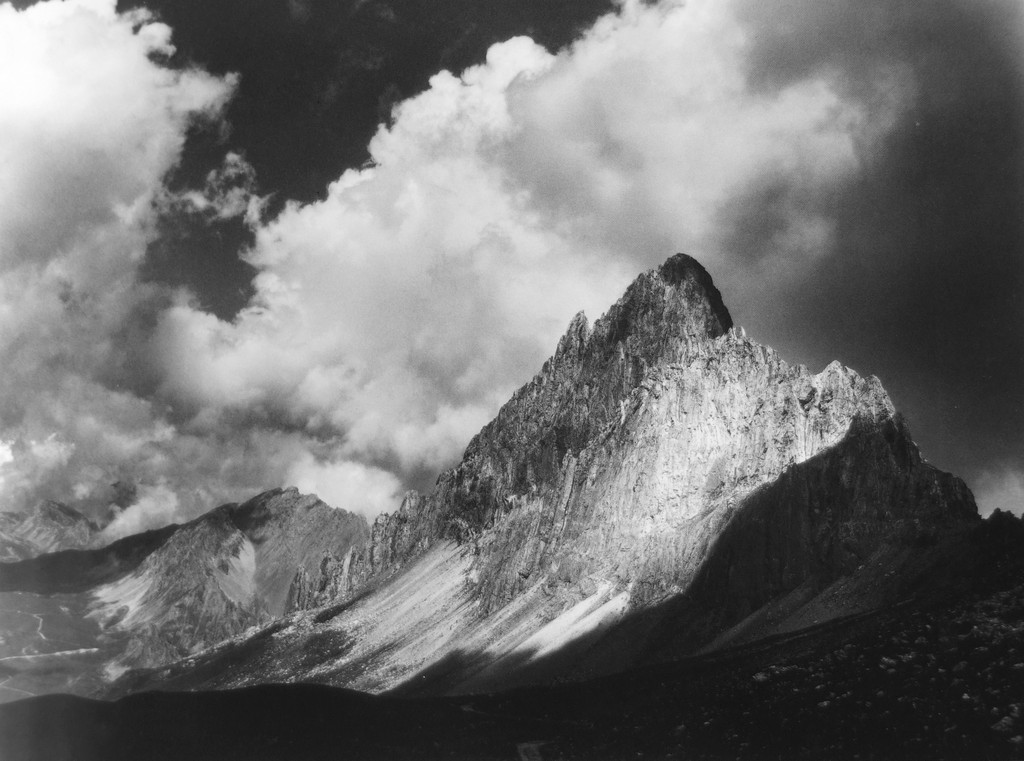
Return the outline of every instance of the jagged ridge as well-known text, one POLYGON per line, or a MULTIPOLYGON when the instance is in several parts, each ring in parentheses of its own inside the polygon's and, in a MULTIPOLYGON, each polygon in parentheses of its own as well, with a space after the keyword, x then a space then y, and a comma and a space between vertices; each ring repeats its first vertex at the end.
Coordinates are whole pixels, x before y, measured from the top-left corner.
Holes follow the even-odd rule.
MULTIPOLYGON (((297 616, 275 627, 273 636, 237 645, 249 653, 245 665, 223 674, 218 659, 238 660, 231 646, 160 676, 196 686, 187 673, 200 664, 217 688, 275 679, 309 679, 377 691, 412 680, 424 689, 463 691, 494 688, 524 678, 548 678, 556 651, 572 656, 558 674, 575 676, 672 652, 677 655, 711 643, 764 607, 789 598, 782 620, 793 622, 857 559, 868 563, 923 536, 953 531, 977 518, 972 497, 961 481, 924 465, 880 383, 834 362, 817 374, 787 364, 774 351, 747 338, 732 322, 705 270, 682 255, 639 277, 593 328, 578 314, 546 364, 471 441, 460 464, 440 476, 432 494, 408 494, 398 512, 375 520, 367 545, 329 553, 315 568, 298 573, 289 596, 295 609, 330 605, 309 617, 297 616), (614 657, 598 664, 576 652, 581 647, 595 651, 600 640, 614 657), (734 601, 713 611, 698 602, 718 595, 734 601), (780 529, 763 530, 771 516, 780 516, 780 529), (763 584, 744 582, 766 572, 763 584), (680 627, 680 615, 697 619, 680 627)), ((856 612, 889 599, 866 593, 825 611, 826 618, 856 612)))
POLYGON ((330 549, 364 544, 369 537, 368 525, 362 517, 329 506, 292 488, 267 491, 244 503, 222 505, 188 523, 128 537, 101 548, 66 550, 15 562, 0 563, 0 590, 12 619, 1 643, 8 677, 2 698, 42 690, 90 690, 104 676, 110 678, 129 668, 152 667, 172 662, 282 616, 288 605, 288 591, 295 574, 316 570, 320 557, 330 549))
POLYGON ((7 562, 31 558, 42 554, 66 549, 87 547, 94 539, 100 528, 75 510, 61 503, 44 499, 28 512, 0 512, 0 561, 7 562))
POLYGON ((328 548, 363 544, 369 536, 365 518, 328 506, 313 495, 301 495, 296 488, 269 490, 244 503, 223 505, 181 527, 131 573, 94 591, 98 603, 93 614, 105 629, 122 630, 131 636, 120 666, 160 665, 197 651, 282 615, 287 607, 289 588, 296 573, 312 571, 328 548))
POLYGON ((876 378, 863 379, 835 362, 818 375, 786 365, 776 353, 732 331, 732 320, 707 272, 693 258, 679 254, 654 271, 641 275, 591 330, 583 313, 574 317, 553 356, 532 381, 520 389, 471 442, 460 465, 441 475, 432 495, 409 494, 397 514, 381 516, 373 527, 371 544, 347 559, 326 559, 319 582, 301 584, 322 593, 303 595, 304 605, 323 604, 446 539, 473 543, 479 555, 477 592, 488 610, 499 607, 532 584, 538 569, 554 572, 562 582, 574 583, 594 573, 634 588, 635 599, 650 599, 680 588, 737 500, 790 465, 841 439, 857 414, 878 421, 893 414, 891 403, 876 378), (658 472, 644 473, 644 461, 652 458, 658 472), (709 519, 695 532, 697 516, 709 519))

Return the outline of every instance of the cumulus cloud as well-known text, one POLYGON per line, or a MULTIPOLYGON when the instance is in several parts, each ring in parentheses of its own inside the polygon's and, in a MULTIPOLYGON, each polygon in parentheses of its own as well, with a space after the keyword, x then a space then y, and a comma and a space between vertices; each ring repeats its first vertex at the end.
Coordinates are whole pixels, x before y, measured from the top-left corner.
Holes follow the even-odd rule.
POLYGON ((174 71, 157 63, 172 52, 169 29, 142 12, 117 15, 114 0, 73 0, 39 4, 18 12, 9 4, 0 5, 0 162, 0 354, 0 436, 13 456, 4 464, 3 507, 16 508, 42 496, 65 500, 108 485, 123 467, 147 479, 146 452, 174 435, 149 403, 124 387, 133 371, 125 340, 138 311, 161 296, 157 288, 138 283, 137 270, 153 228, 153 206, 164 176, 179 158, 188 127, 198 119, 215 119, 233 90, 233 81, 190 69, 174 71))
POLYGON ((0 487, 6 495, 18 503, 25 503, 33 498, 38 485, 62 470, 66 467, 74 452, 74 445, 61 439, 54 433, 41 440, 18 440, 0 443, 0 487))
POLYGON ((551 212, 555 223, 647 264, 675 246, 696 252, 720 277, 761 261, 774 280, 794 275, 793 269, 828 252, 833 224, 827 200, 841 181, 858 169, 871 131, 886 128, 862 99, 844 95, 833 78, 817 72, 771 91, 752 88, 746 64, 757 30, 738 23, 732 3, 699 3, 626 6, 621 17, 606 18, 566 56, 560 57, 548 77, 536 87, 512 93, 523 127, 515 139, 512 167, 518 180, 530 189, 537 207, 551 212), (741 223, 759 226, 755 250, 735 251, 741 223))
POLYGON ((165 482, 155 484, 143 486, 136 500, 129 506, 118 513, 111 522, 104 527, 102 535, 108 542, 147 530, 161 527, 180 519, 178 496, 165 482))
POLYGON ((258 269, 254 301, 231 322, 216 319, 184 298, 162 315, 154 337, 153 358, 160 365, 161 394, 211 430, 239 417, 333 441, 331 457, 388 470, 406 482, 450 463, 509 393, 538 368, 574 312, 583 307, 596 317, 638 272, 677 250, 696 251, 717 276, 758 268, 778 279, 828 251, 833 223, 821 199, 859 165, 862 152, 883 129, 874 110, 824 76, 811 76, 770 92, 750 88, 745 67, 751 36, 724 2, 632 4, 603 19, 572 48, 554 56, 524 37, 493 46, 484 63, 457 76, 443 71, 432 79, 428 91, 396 107, 392 126, 380 130, 370 145, 374 166, 340 176, 322 202, 290 206, 258 231, 246 259, 258 269), (728 233, 755 214, 765 214, 760 255, 735 264, 728 233))
POLYGON ((266 202, 257 193, 257 180, 254 168, 239 153, 227 152, 220 167, 209 172, 202 189, 188 189, 176 192, 166 192, 160 200, 160 210, 162 214, 187 213, 197 214, 213 220, 225 220, 241 217, 250 225, 258 224, 266 202))
POLYGON ((805 271, 833 251, 838 188, 861 170, 916 91, 913 73, 897 61, 884 61, 856 81, 826 68, 809 68, 767 84, 750 75, 761 23, 742 4, 709 0, 652 5, 629 1, 567 49, 553 55, 524 37, 493 46, 485 62, 458 75, 439 72, 426 92, 401 104, 371 143, 372 165, 339 176, 319 203, 290 204, 268 221, 245 158, 230 154, 203 188, 170 194, 163 183, 193 119, 216 117, 232 90, 232 79, 167 69, 158 62, 170 49, 169 30, 141 14, 117 15, 111 2, 39 3, 20 13, 0 5, 0 79, 15 63, 41 84, 19 92, 20 105, 0 115, 0 143, 20 179, 0 186, 0 292, 0 378, 6 385, 0 404, 2 492, 10 502, 19 472, 39 495, 103 506, 114 480, 140 483, 137 502, 119 515, 111 535, 147 527, 270 487, 289 484, 370 516, 396 505, 403 487, 429 485, 517 386, 537 370, 576 310, 600 315, 637 273, 684 249, 705 262, 734 304, 764 304, 774 285, 805 271), (182 208, 213 220, 243 216, 253 228, 255 243, 243 256, 257 271, 251 303, 230 321, 209 313, 190 294, 140 282, 137 269, 158 212, 182 208), (36 441, 64 447, 65 459, 33 472, 19 458, 36 441))
MULTIPOLYGON (((0 117, 0 158, 5 168, 0 184, 0 255, 5 270, 29 263, 40 265, 66 258, 72 275, 87 269, 102 277, 108 275, 98 266, 102 250, 75 256, 88 232, 98 235, 114 224, 122 237, 160 178, 178 157, 188 122, 198 114, 216 112, 232 89, 225 81, 197 71, 176 72, 153 63, 152 57, 171 54, 170 29, 140 12, 118 16, 109 0, 80 0, 64 3, 41 3, 19 12, 8 3, 0 7, 0 83, 5 95, 0 117)), ((109 254, 113 265, 123 265, 126 252, 117 249, 109 254)))
POLYGON ((400 499, 401 484, 394 474, 377 468, 367 467, 355 462, 345 461, 320 461, 310 453, 306 452, 289 469, 286 475, 287 482, 296 486, 302 493, 314 493, 327 503, 367 515, 375 515, 381 512, 392 510, 400 499))

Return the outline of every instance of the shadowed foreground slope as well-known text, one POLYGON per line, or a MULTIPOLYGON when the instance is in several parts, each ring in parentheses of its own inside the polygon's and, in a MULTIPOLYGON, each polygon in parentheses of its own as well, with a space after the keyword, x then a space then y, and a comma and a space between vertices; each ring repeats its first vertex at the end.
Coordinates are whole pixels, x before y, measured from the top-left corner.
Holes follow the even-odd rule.
POLYGON ((65 696, 48 696, 0 706, 0 757, 10 761, 157 759, 466 759, 785 758, 998 759, 1024 756, 1024 588, 1022 558, 1024 531, 1019 520, 998 515, 975 530, 964 550, 986 569, 966 581, 956 602, 922 607, 902 606, 840 620, 730 650, 584 683, 457 698, 399 699, 312 685, 275 685, 208 693, 141 693, 110 704, 65 696))

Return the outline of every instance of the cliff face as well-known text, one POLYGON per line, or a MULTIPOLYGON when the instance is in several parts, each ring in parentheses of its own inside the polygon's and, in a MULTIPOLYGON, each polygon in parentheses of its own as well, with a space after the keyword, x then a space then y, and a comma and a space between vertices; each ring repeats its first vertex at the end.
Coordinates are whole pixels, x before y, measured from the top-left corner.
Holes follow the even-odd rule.
POLYGON ((365 541, 333 545, 322 555, 312 553, 306 556, 305 563, 296 573, 292 580, 287 599, 286 611, 311 609, 345 597, 371 583, 379 576, 394 570, 413 557, 444 538, 443 526, 430 524, 425 520, 424 500, 418 492, 410 491, 405 495, 399 510, 390 515, 384 514, 375 521, 365 541))
POLYGON ((680 255, 634 281, 620 301, 592 326, 579 314, 537 376, 521 388, 469 445, 460 464, 441 475, 430 495, 408 494, 398 512, 378 518, 365 545, 333 548, 295 576, 289 597, 292 610, 318 609, 274 625, 273 636, 234 643, 152 676, 156 684, 226 688, 263 681, 306 679, 369 690, 476 691, 557 677, 581 677, 887 605, 928 575, 940 556, 928 548, 958 534, 978 520, 973 498, 960 480, 924 464, 880 383, 835 363, 816 374, 788 363, 735 328, 708 274, 691 258, 680 255), (909 569, 894 583, 896 568, 909 569))
MULTIPOLYGON (((816 376, 788 367, 774 354, 731 333, 716 340, 694 342, 684 355, 647 373, 643 382, 622 399, 620 416, 580 447, 566 450, 557 471, 506 502, 514 507, 481 543, 480 592, 488 609, 499 607, 520 592, 536 573, 547 573, 571 585, 594 576, 631 588, 632 602, 641 605, 684 589, 707 553, 708 544, 731 518, 739 501, 759 486, 777 478, 789 466, 840 440, 856 415, 875 420, 891 413, 889 402, 874 378, 866 381, 836 365, 816 376)), ((493 455, 483 461, 489 473, 495 464, 493 455)), ((457 488, 474 481, 463 477, 457 488)))
POLYGON ((297 607, 311 607, 338 598, 444 539, 474 546, 474 593, 486 612, 497 610, 540 580, 587 590, 604 581, 629 590, 633 605, 642 605, 686 588, 718 535, 747 495, 780 477, 786 469, 841 441, 854 423, 867 428, 889 425, 895 411, 879 382, 834 363, 818 374, 787 365, 775 352, 748 339, 737 330, 704 268, 687 256, 677 254, 658 270, 643 274, 591 329, 582 313, 574 318, 554 355, 471 442, 460 465, 440 476, 435 491, 425 498, 411 493, 396 514, 377 519, 369 546, 343 559, 326 558, 316 578, 302 581, 306 592, 297 607))
POLYGON ((313 495, 301 495, 293 488, 264 493, 240 505, 224 505, 181 527, 128 574, 92 590, 94 601, 91 615, 109 636, 127 636, 127 644, 114 670, 132 666, 151 666, 175 660, 284 614, 291 583, 296 574, 316 570, 320 559, 330 548, 364 544, 369 537, 365 521, 357 516, 328 506, 313 495))
MULTIPOLYGON (((889 567, 894 556, 926 551, 959 529, 977 523, 977 513, 972 494, 961 480, 924 463, 900 414, 878 422, 862 418, 855 419, 846 437, 839 443, 786 470, 779 478, 752 493, 716 540, 716 546, 679 603, 686 613, 673 616, 677 623, 672 648, 691 648, 760 611, 766 604, 799 589, 806 599, 840 579, 852 579, 872 565, 889 567)), ((855 583, 833 591, 830 600, 841 608, 861 601, 849 597, 866 593, 855 583)), ((785 628, 815 623, 804 615, 785 628)), ((820 617, 828 617, 822 600, 814 607, 820 617)), ((772 623, 767 620, 750 622, 756 630, 772 623)), ((912 579, 889 580, 893 588, 912 579)), ((774 612, 777 618, 785 617, 782 610, 774 612)), ((879 601, 868 599, 866 608, 879 601)))

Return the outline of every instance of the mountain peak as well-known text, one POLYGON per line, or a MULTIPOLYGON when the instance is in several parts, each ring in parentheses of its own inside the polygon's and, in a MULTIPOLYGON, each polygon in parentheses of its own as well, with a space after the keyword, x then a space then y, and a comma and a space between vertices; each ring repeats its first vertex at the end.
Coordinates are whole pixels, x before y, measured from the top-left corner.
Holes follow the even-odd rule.
POLYGON ((642 360, 646 364, 678 360, 678 350, 689 340, 715 339, 729 331, 733 326, 732 318, 709 273, 696 259, 678 252, 656 268, 640 274, 628 287, 622 297, 592 326, 582 310, 573 317, 558 344, 553 359, 560 362, 567 357, 577 363, 588 353, 604 358, 620 352, 642 360))
POLYGON ((713 340, 727 333, 734 323, 710 275, 696 260, 684 254, 676 254, 658 268, 643 273, 632 282, 623 295, 593 326, 592 339, 598 352, 602 354, 623 353, 648 365, 677 361, 686 353, 686 345, 693 341, 713 340))
POLYGON ((583 311, 579 311, 572 319, 565 333, 559 342, 554 357, 561 357, 568 354, 578 356, 583 352, 591 335, 591 330, 588 319, 583 311))
POLYGON ((722 328, 722 333, 727 331, 734 325, 731 316, 723 301, 721 294, 707 270, 694 258, 684 253, 678 253, 668 259, 658 268, 657 273, 666 284, 672 286, 678 286, 689 280, 700 287, 703 291, 722 328))
POLYGON ((722 293, 716 287, 710 273, 694 258, 685 254, 677 254, 668 259, 657 270, 658 275, 669 286, 679 286, 689 280, 702 289, 724 333, 732 327, 732 316, 722 300, 722 293))
POLYGON ((82 514, 62 503, 43 499, 26 512, 8 513, 0 532, 0 560, 18 560, 64 549, 86 547, 92 540, 98 528, 82 514))
POLYGON ((867 565, 969 525, 976 510, 964 483, 923 463, 880 383, 834 363, 815 375, 732 329, 732 321, 706 269, 681 253, 635 279, 618 301, 592 326, 581 312, 574 317, 554 354, 471 441, 460 463, 439 476, 432 493, 408 495, 398 512, 378 517, 365 544, 330 549, 318 560, 310 554, 289 589, 287 610, 327 607, 265 640, 274 653, 251 658, 246 677, 233 670, 230 685, 245 679, 296 678, 296 672, 356 688, 383 690, 407 679, 419 689, 479 691, 544 676, 556 654, 569 677, 648 658, 674 657, 740 633, 785 631, 791 623, 862 612, 858 605, 877 605, 883 592, 852 577, 867 565), (863 598, 839 599, 824 592, 840 581, 863 590, 863 598), (439 646, 428 663, 419 644, 401 644, 412 630, 439 646), (268 676, 263 666, 271 662, 291 665, 268 676))

